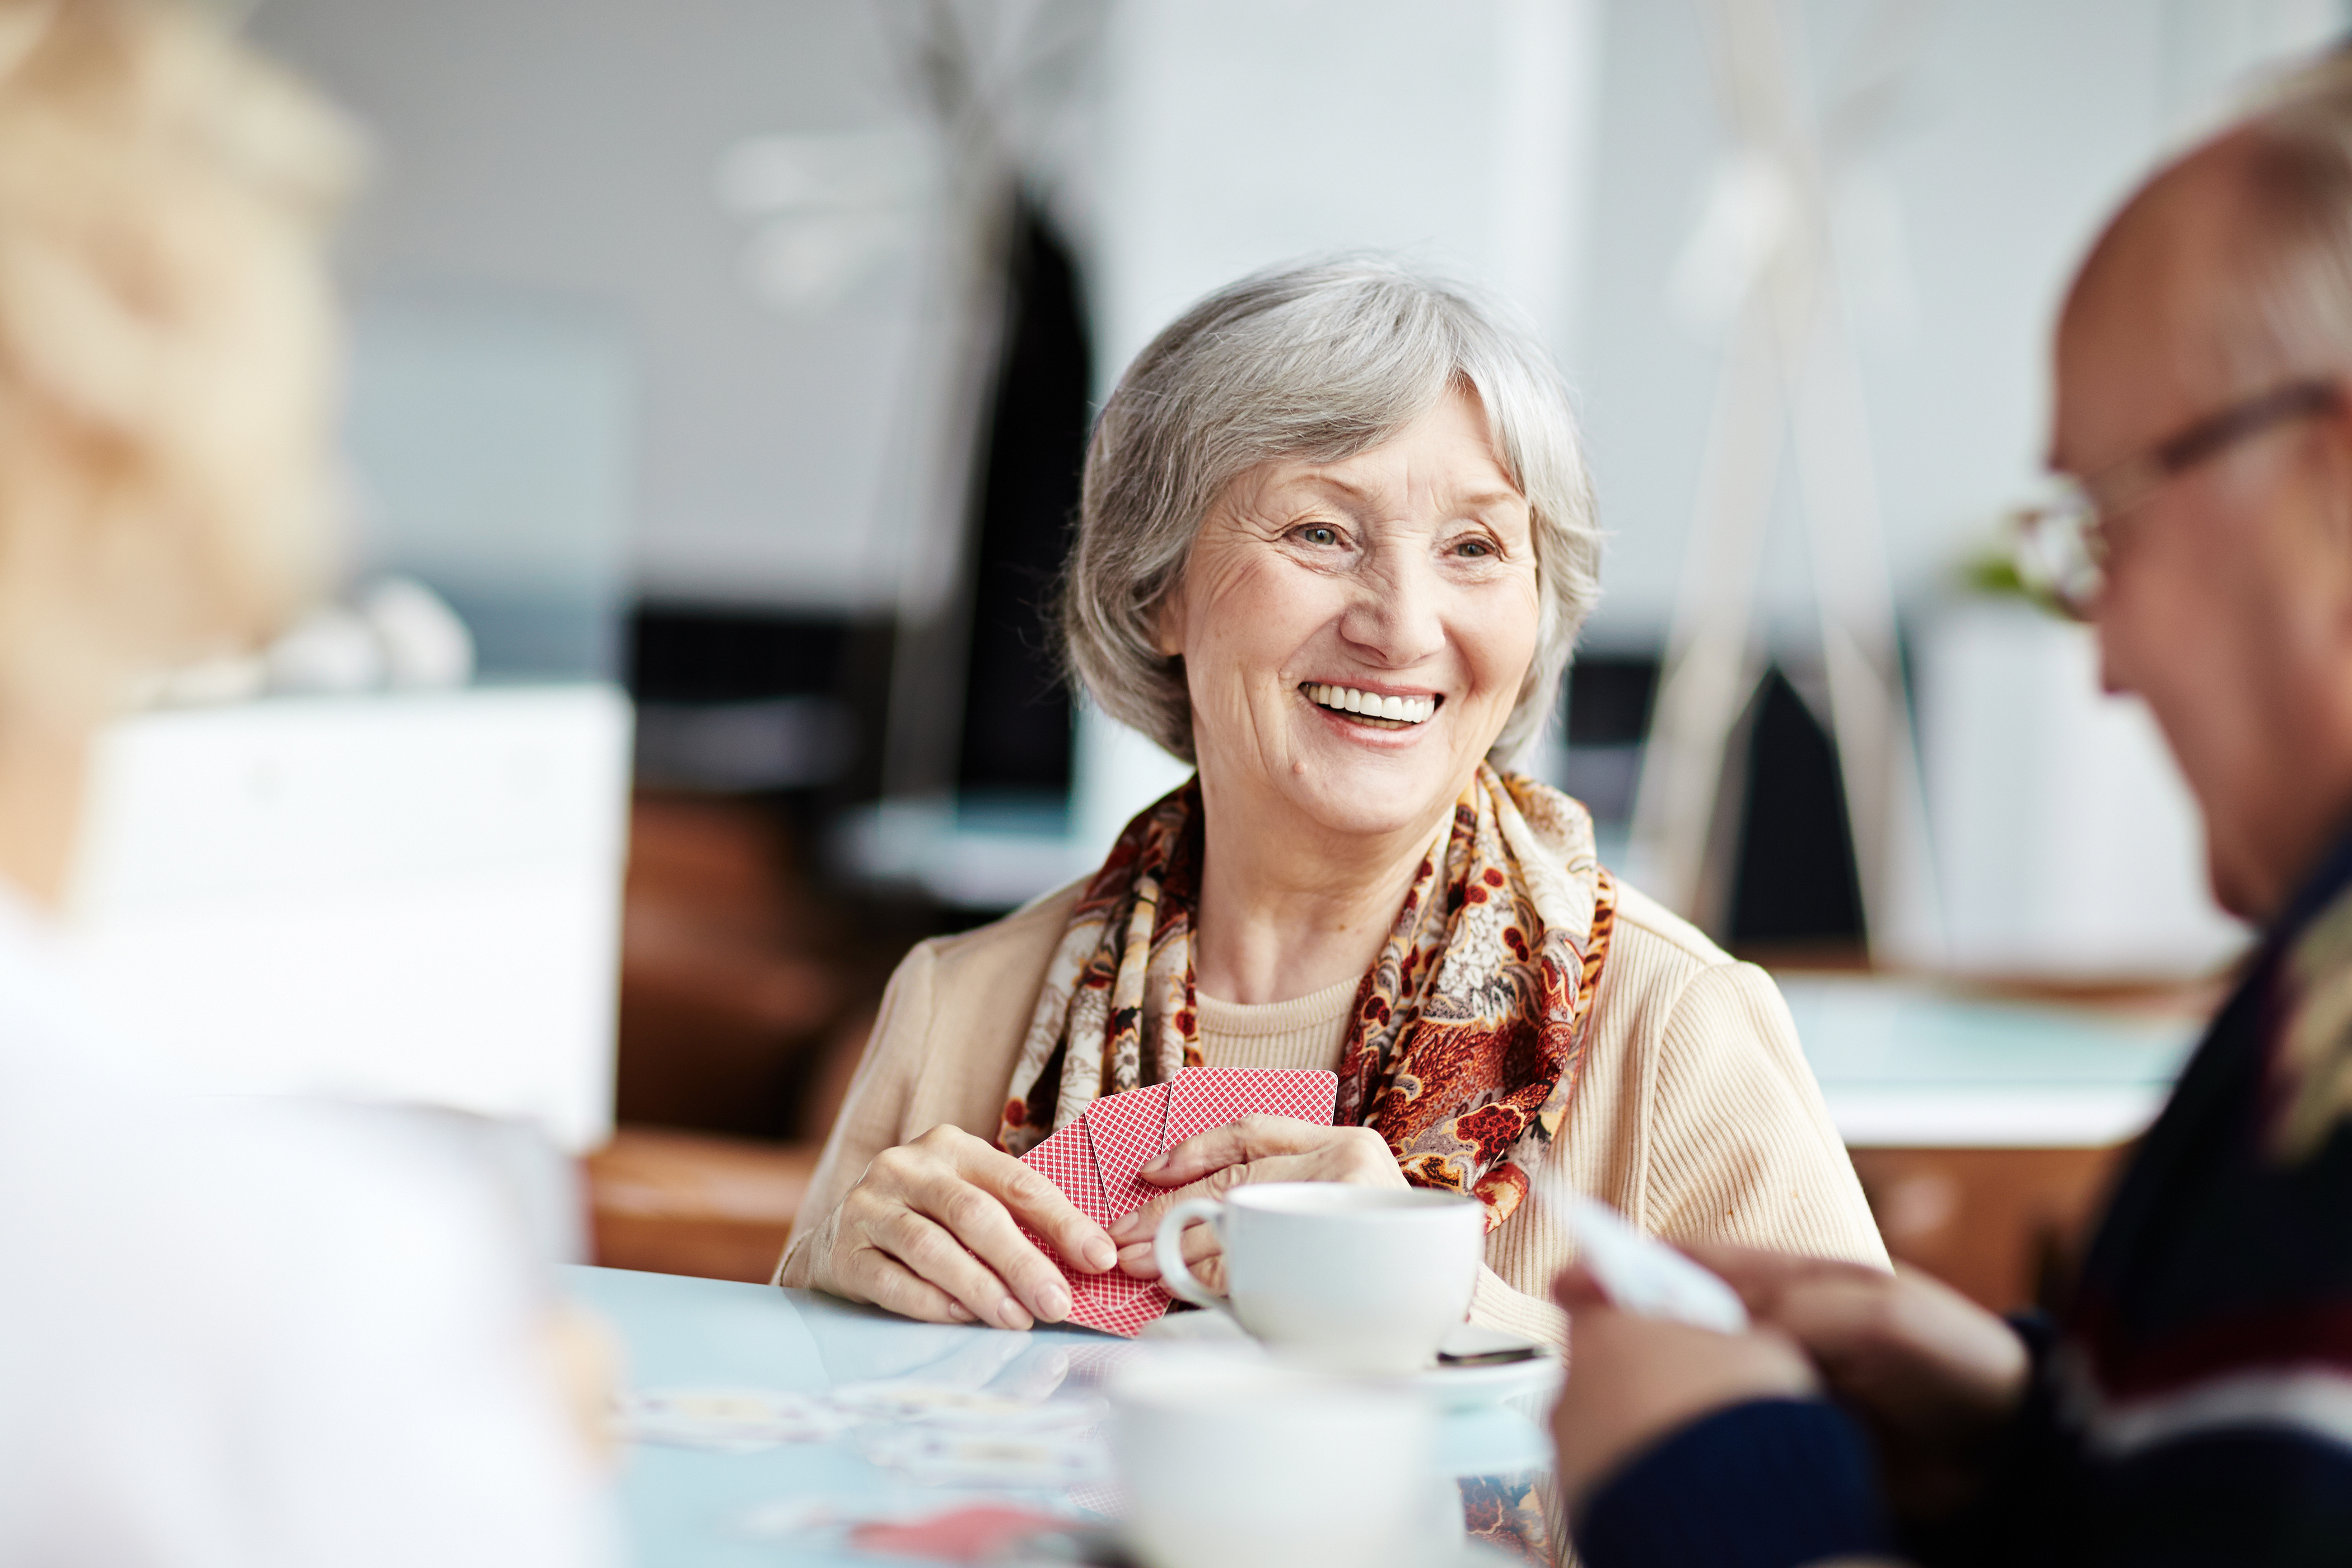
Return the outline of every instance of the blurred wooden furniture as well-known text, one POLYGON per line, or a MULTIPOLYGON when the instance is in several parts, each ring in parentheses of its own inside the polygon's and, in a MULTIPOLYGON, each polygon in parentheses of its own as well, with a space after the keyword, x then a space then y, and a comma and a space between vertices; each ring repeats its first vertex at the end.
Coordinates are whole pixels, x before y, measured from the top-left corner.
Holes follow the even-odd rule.
POLYGON ((610 1268, 764 1283, 772 1277, 820 1152, 815 1143, 775 1144, 671 1130, 623 1126, 609 1143, 585 1161, 596 1264, 610 1268))
POLYGON ((1832 1118, 1852 1157, 1890 1251, 1998 1311, 2057 1301, 2125 1152, 2158 1112, 2212 1001, 2210 986, 2182 987, 2110 995, 2053 994, 1894 975, 1780 971, 1776 974, 1832 1118))
POLYGON ((1921 1268, 1997 1312, 2052 1301, 2077 1263, 2085 1236, 2128 1145, 2103 1149, 2037 1148, 1855 1148, 1849 1151, 1886 1244, 1896 1260, 1921 1268))
POLYGON ((783 1138, 799 1129, 802 1093, 811 1077, 824 1077, 824 1057, 845 1016, 859 1005, 839 963, 838 937, 794 863, 792 846, 771 813, 746 800, 640 793, 632 806, 632 847, 624 899, 616 1102, 620 1122, 694 1128, 752 1137, 783 1138))

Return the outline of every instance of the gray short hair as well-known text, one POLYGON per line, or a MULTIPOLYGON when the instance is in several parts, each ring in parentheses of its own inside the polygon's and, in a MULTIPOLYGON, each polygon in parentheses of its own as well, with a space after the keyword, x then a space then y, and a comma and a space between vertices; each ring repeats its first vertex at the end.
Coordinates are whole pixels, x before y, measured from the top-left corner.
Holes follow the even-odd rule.
POLYGON ((1160 333, 1128 368, 1097 421, 1085 460, 1080 521, 1060 588, 1060 625, 1067 667, 1101 709, 1187 762, 1194 760, 1191 706, 1181 662, 1159 652, 1156 614, 1179 578, 1203 517, 1234 479, 1269 459, 1338 462, 1382 443, 1466 384, 1481 399, 1503 467, 1530 506, 1541 605, 1538 648, 1513 710, 1488 754, 1499 763, 1513 758, 1549 713, 1577 634, 1598 598, 1601 541, 1572 405, 1558 370, 1529 330, 1465 288, 1384 259, 1349 256, 1288 264, 1256 272, 1207 296, 1160 333))
POLYGON ((2225 374, 2248 384, 2315 372, 2340 374, 2352 370, 2352 51, 2339 48, 2266 87, 2229 134, 2245 156, 2239 172, 2250 221, 2232 229, 2230 240, 2244 287, 2225 291, 2217 302, 2225 312, 2217 350, 2225 374))

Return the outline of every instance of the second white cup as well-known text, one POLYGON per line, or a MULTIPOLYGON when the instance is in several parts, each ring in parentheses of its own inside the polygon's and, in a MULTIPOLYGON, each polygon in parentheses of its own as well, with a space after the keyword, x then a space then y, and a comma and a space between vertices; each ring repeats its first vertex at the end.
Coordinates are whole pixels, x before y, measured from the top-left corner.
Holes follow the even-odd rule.
POLYGON ((1286 1354, 1334 1370, 1378 1373, 1411 1373, 1432 1365, 1444 1335, 1465 1319, 1484 1248, 1483 1205, 1456 1194, 1423 1189, 1389 1189, 1326 1183, 1280 1183, 1240 1186, 1219 1198, 1191 1199, 1169 1210, 1155 1234, 1155 1258, 1170 1291, 1204 1309, 1229 1312, 1245 1331, 1286 1354), (1223 1247, 1229 1297, 1219 1299, 1195 1280, 1181 1258, 1181 1233, 1195 1219, 1213 1225, 1223 1247))

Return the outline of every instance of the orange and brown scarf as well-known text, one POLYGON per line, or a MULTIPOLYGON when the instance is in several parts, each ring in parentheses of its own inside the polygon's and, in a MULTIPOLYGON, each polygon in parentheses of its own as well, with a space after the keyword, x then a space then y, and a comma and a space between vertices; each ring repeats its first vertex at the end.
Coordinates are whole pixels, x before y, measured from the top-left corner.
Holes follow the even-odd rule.
MULTIPOLYGON (((1489 1230, 1509 1218, 1528 1194, 1528 1175, 1512 1156, 1528 1138, 1547 1143, 1560 1127, 1579 1077, 1590 1014, 1613 924, 1615 885, 1597 863, 1591 818, 1580 803, 1538 782, 1482 764, 1457 803, 1445 841, 1423 859, 1380 955, 1361 983, 1339 1076, 1338 1121, 1370 1126, 1384 1136, 1410 1183, 1476 1195, 1486 1205, 1489 1230)), ((1200 1061, 1191 944, 1202 853, 1202 796, 1195 778, 1134 817, 1078 900, 1048 970, 1008 1091, 998 1143, 1017 1155, 1081 1114, 1090 1100, 1166 1080, 1200 1061)))

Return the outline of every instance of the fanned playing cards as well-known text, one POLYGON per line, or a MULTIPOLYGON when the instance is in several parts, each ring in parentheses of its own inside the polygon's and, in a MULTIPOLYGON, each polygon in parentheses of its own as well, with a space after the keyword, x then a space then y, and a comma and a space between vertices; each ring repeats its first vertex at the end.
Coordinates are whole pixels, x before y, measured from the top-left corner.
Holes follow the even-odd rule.
MULTIPOLYGON (((1140 1181, 1139 1172, 1168 1148, 1253 1114, 1272 1114, 1328 1126, 1335 1111, 1337 1079, 1333 1073, 1309 1070, 1190 1068, 1169 1081, 1090 1101, 1081 1118, 1066 1125, 1022 1156, 1022 1162, 1048 1177, 1084 1213, 1106 1228, 1165 1191, 1140 1181)), ((1061 1268, 1072 1290, 1070 1321, 1130 1338, 1164 1312, 1172 1298, 1158 1280, 1137 1280, 1117 1271, 1099 1276, 1073 1268, 1051 1245, 1024 1228, 1024 1233, 1061 1268)))

